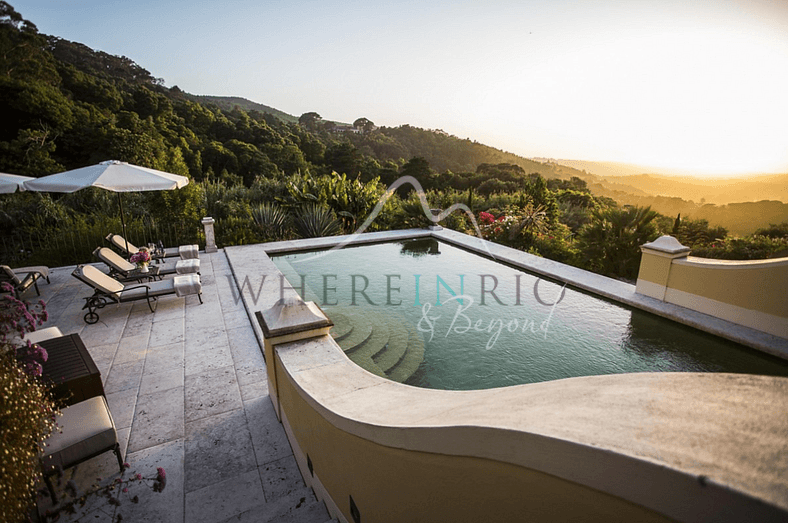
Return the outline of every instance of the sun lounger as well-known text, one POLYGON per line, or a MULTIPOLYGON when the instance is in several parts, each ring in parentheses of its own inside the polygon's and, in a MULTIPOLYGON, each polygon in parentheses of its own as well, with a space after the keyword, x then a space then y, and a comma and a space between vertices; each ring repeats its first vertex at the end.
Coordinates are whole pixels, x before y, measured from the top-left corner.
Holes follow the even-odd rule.
POLYGON ((196 294, 202 304, 200 276, 196 274, 180 275, 171 279, 126 285, 111 277, 90 265, 80 265, 71 274, 94 289, 94 295, 85 298, 86 302, 83 308, 88 310, 84 317, 85 323, 92 324, 98 322, 99 316, 95 311, 111 303, 123 303, 142 300, 146 300, 151 312, 155 312, 158 297, 175 294, 179 297, 196 294))
MULTIPOLYGON (((133 277, 132 273, 137 269, 136 265, 126 260, 115 252, 108 248, 104 247, 98 247, 93 251, 93 255, 106 264, 110 270, 109 275, 121 279, 128 279, 133 277)), ((200 268, 200 259, 179 260, 168 260, 158 266, 158 276, 173 274, 190 274, 194 273, 199 274, 200 268)))
MULTIPOLYGON (((182 259, 193 259, 199 257, 198 245, 183 245, 179 247, 162 249, 165 258, 170 257, 179 257, 182 259)), ((130 256, 138 252, 139 248, 126 240, 121 236, 116 234, 110 233, 105 239, 113 246, 126 256, 130 256)))
MULTIPOLYGON (((20 299, 22 294, 28 290, 31 286, 35 288, 37 295, 41 296, 37 284, 37 280, 43 276, 42 272, 35 270, 29 270, 34 268, 16 269, 12 269, 6 265, 0 265, 0 283, 8 282, 13 288, 12 290, 17 299, 20 299)), ((47 278, 48 276, 48 268, 47 270, 47 278)))

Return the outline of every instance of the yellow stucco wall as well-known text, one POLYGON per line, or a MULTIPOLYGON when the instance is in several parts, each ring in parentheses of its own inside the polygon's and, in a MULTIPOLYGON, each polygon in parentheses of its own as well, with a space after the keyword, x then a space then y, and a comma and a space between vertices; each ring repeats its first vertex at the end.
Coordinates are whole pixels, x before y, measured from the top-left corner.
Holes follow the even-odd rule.
MULTIPOLYGON (((524 521, 670 521, 657 513, 605 493, 537 471, 519 466, 476 457, 454 456, 416 451, 387 447, 340 430, 325 419, 301 397, 286 372, 277 372, 280 407, 303 454, 309 456, 315 473, 347 521, 353 522, 348 498, 352 496, 363 521, 386 522, 419 521, 441 521, 464 522, 497 521, 505 522, 524 521)), ((281 368, 281 361, 277 356, 276 363, 281 368)))
POLYGON ((765 263, 754 266, 750 264, 717 263, 707 260, 689 258, 674 261, 667 284, 669 288, 740 307, 781 317, 788 318, 788 263, 778 262, 771 264, 765 263))
POLYGON ((641 262, 638 276, 638 280, 644 280, 664 286, 667 282, 672 260, 669 258, 644 252, 641 258, 641 262))

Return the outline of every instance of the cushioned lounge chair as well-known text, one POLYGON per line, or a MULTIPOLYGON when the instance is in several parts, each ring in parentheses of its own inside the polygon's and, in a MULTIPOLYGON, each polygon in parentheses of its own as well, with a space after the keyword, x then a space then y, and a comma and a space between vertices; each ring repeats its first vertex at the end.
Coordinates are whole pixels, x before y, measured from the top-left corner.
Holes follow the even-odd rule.
POLYGON ((40 271, 30 270, 32 268, 24 268, 27 270, 17 269, 12 269, 6 265, 0 265, 0 283, 6 282, 12 285, 14 295, 19 299, 23 293, 27 291, 30 287, 34 287, 38 296, 40 296, 40 292, 36 281, 44 275, 40 271))
POLYGON ((151 312, 155 312, 158 297, 174 294, 181 297, 197 293, 200 303, 202 303, 200 278, 198 274, 181 275, 168 279, 158 281, 125 285, 90 265, 79 265, 71 274, 94 289, 94 295, 85 298, 86 302, 83 308, 88 310, 84 317, 85 323, 92 324, 98 322, 99 316, 95 311, 111 303, 123 303, 142 300, 146 300, 151 312))
MULTIPOLYGON (((110 232, 105 239, 123 254, 129 257, 139 251, 139 248, 126 240, 121 236, 110 232)), ((164 253, 164 257, 179 257, 183 259, 199 258, 198 247, 195 243, 195 245, 185 245, 175 248, 168 248, 162 249, 164 253)))
MULTIPOLYGON (((107 265, 110 270, 109 275, 121 279, 129 279, 133 278, 132 272, 136 270, 136 265, 126 260, 115 252, 108 248, 104 247, 98 247, 93 251, 93 255, 107 265)), ((200 266, 200 259, 179 260, 167 260, 162 264, 158 265, 158 276, 162 276, 172 274, 190 274, 195 273, 199 274, 200 266)))
POLYGON ((77 465, 103 453, 112 450, 116 455, 121 473, 125 470, 115 425, 104 396, 93 397, 61 409, 62 414, 57 421, 59 429, 47 439, 46 446, 40 460, 42 470, 53 504, 57 502, 57 496, 49 477, 61 470, 77 465))

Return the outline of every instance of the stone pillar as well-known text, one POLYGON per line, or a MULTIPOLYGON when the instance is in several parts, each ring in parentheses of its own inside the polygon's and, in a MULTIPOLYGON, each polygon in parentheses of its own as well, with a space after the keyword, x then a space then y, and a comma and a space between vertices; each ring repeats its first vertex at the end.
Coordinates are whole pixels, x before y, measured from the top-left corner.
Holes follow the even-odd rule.
POLYGON ((281 420, 277 383, 275 353, 275 346, 282 344, 327 335, 333 324, 315 302, 304 302, 299 296, 279 299, 269 310, 255 313, 264 335, 264 354, 267 370, 269 395, 274 406, 277 417, 281 420))
POLYGON ((690 254, 690 248, 683 245, 675 238, 667 234, 654 241, 641 246, 642 255, 636 287, 636 292, 648 296, 664 301, 669 279, 671 266, 674 260, 685 258, 690 254))
MULTIPOLYGON (((431 231, 432 230, 438 231, 443 229, 443 227, 436 222, 432 222, 432 223, 433 224, 428 227, 431 231)), ((435 217, 439 216, 442 211, 442 209, 430 209, 430 211, 433 217, 435 217)))
POLYGON ((201 222, 204 226, 206 242, 205 251, 207 253, 211 253, 219 251, 215 242, 214 226, 215 220, 211 217, 204 217, 201 222))

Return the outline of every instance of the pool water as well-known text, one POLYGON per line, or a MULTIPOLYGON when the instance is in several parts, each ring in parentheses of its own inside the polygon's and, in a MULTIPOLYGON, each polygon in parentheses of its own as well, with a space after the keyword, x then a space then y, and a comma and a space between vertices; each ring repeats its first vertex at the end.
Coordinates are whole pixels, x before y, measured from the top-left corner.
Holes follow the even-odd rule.
POLYGON ((636 309, 631 309, 430 238, 352 247, 338 250, 292 253, 271 258, 290 283, 306 299, 318 303, 335 324, 331 333, 350 359, 371 372, 390 379, 420 387, 456 390, 483 389, 581 376, 636 372, 729 372, 788 376, 788 362, 636 309))

